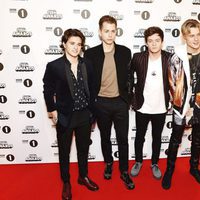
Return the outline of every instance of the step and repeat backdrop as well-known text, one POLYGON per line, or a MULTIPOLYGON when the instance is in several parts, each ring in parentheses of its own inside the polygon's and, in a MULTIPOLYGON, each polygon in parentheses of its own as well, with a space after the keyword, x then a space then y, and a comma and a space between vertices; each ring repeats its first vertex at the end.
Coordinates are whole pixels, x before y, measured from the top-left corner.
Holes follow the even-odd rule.
MULTIPOLYGON (((0 25, 1 29, 0 34, 0 164, 37 163, 47 163, 58 162, 58 152, 55 128, 48 117, 43 97, 43 85, 42 80, 45 68, 47 63, 61 56, 61 50, 59 46, 62 33, 69 28, 77 28, 81 30, 86 37, 86 48, 89 48, 100 43, 98 35, 98 20, 103 15, 108 14, 117 19, 118 25, 116 42, 125 45, 131 49, 132 53, 143 51, 145 47, 143 34, 145 29, 150 26, 160 26, 164 32, 165 38, 164 49, 171 52, 175 51, 173 46, 181 44, 180 26, 186 19, 191 18, 200 20, 200 0, 130 0, 33 0, 0 0, 0 25)), ((92 132, 90 149, 88 157, 89 161, 103 161, 101 150, 99 132, 97 125, 92 132)), ((171 132, 171 114, 168 113, 165 126, 162 137, 161 158, 165 158, 171 132)), ((135 159, 134 147, 135 129, 134 112, 130 110, 129 151, 129 160, 135 159)), ((187 129, 184 134, 182 143, 177 156, 186 156, 190 155, 191 130, 187 129)), ((144 146, 144 159, 151 159, 151 125, 149 125, 144 146)), ((111 139, 113 147, 113 157, 118 161, 118 149, 114 130, 113 128, 111 139)), ((71 155, 71 162, 77 162, 75 144, 73 140, 71 155)))

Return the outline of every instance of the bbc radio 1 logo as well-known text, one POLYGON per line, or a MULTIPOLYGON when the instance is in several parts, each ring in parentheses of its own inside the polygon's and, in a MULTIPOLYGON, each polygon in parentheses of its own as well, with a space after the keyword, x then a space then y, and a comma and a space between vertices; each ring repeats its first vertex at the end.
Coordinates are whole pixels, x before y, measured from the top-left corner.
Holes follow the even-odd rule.
POLYGON ((24 86, 26 87, 30 87, 34 84, 33 83, 31 79, 25 79, 24 81, 21 79, 16 79, 16 83, 22 83, 23 81, 24 86))
POLYGON ((28 54, 30 51, 30 47, 27 45, 22 45, 21 47, 18 45, 13 45, 13 49, 20 49, 23 54, 28 54))
POLYGON ((5 103, 7 102, 7 97, 3 95, 0 95, 0 103, 4 104, 5 103))
POLYGON ((19 114, 24 114, 22 115, 26 114, 27 117, 31 119, 35 117, 35 112, 31 110, 28 110, 27 112, 23 110, 19 110, 19 114))
POLYGON ((32 36, 32 32, 25 30, 27 29, 23 27, 19 27, 16 29, 17 30, 13 32, 12 36, 15 37, 31 37, 32 36))
POLYGON ((34 66, 31 66, 27 63, 29 62, 23 62, 19 63, 20 64, 16 67, 15 71, 18 72, 32 72, 36 69, 35 68, 34 66))
POLYGON ((3 126, 2 128, 0 127, 3 133, 8 134, 11 132, 11 128, 8 126, 3 126))
POLYGON ((195 5, 200 5, 200 0, 193 0, 192 4, 195 5))
POLYGON ((23 9, 18 10, 18 16, 21 18, 26 18, 28 15, 28 13, 26 9, 22 8, 23 9))
POLYGON ((34 140, 29 140, 31 141, 27 140, 22 140, 23 145, 24 144, 28 144, 32 147, 34 148, 38 146, 38 141, 34 140))
POLYGON ((177 16, 176 13, 177 12, 168 12, 168 15, 166 16, 164 16, 163 21, 172 21, 176 22, 181 20, 181 16, 177 16))
POLYGON ((56 10, 48 10, 46 14, 43 15, 43 19, 46 20, 59 20, 63 18, 63 15, 62 14, 58 14, 56 10))
POLYGON ((78 9, 74 9, 73 12, 75 14, 80 14, 83 19, 88 19, 89 18, 91 14, 89 10, 85 9, 81 11, 81 10, 78 9))
POLYGON ((7 115, 0 111, 0 120, 8 120, 10 118, 9 115, 7 115))
POLYGON ((12 162, 15 160, 15 156, 11 154, 8 154, 6 157, 7 161, 12 162))
POLYGON ((116 36, 119 37, 121 37, 123 34, 123 29, 118 27, 116 32, 116 36))
POLYGON ((118 13, 120 12, 116 11, 109 11, 109 15, 116 19, 117 20, 123 20, 124 18, 124 16, 118 13))
POLYGON ((27 126, 22 130, 22 134, 37 134, 41 131, 33 126, 27 126))

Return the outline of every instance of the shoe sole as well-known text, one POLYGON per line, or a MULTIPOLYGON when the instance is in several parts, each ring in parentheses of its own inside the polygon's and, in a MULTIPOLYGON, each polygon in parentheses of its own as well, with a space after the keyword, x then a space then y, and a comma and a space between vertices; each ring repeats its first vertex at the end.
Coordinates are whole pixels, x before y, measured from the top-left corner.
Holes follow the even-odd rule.
MULTIPOLYGON (((126 189, 131 190, 132 190, 136 187, 135 186, 134 184, 132 187, 129 187, 125 182, 124 184, 126 188, 126 189)), ((123 182, 125 181, 120 177, 123 182)))
POLYGON ((78 184, 85 186, 88 190, 92 191, 96 191, 100 189, 99 188, 93 189, 90 188, 85 185, 85 184, 78 180, 78 184))

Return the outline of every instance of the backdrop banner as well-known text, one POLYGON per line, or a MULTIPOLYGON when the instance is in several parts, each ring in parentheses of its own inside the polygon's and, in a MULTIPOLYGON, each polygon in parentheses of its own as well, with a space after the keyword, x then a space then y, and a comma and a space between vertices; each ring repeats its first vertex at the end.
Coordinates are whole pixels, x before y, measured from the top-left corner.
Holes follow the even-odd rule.
MULTIPOLYGON (((104 1, 98 0, 10 0, 0 0, 0 25, 1 29, 0 34, 0 164, 43 163, 53 163, 58 162, 58 152, 55 128, 48 116, 43 96, 43 84, 42 80, 47 63, 61 56, 61 50, 59 46, 63 31, 69 28, 76 28, 81 30, 86 37, 86 48, 92 47, 100 43, 98 32, 98 21, 101 16, 108 14, 117 19, 118 25, 116 43, 124 45, 130 48, 133 53, 145 50, 144 35, 144 30, 150 26, 159 26, 163 30, 165 35, 164 42, 164 49, 170 52, 174 52, 174 46, 181 44, 180 27, 183 22, 188 18, 192 18, 200 20, 200 0, 169 0, 165 1, 161 0, 108 0, 104 1)), ((97 125, 92 132, 88 161, 102 161, 103 159, 101 151, 99 131, 97 125)), ((163 132, 160 158, 165 158, 171 132, 171 112, 167 116, 166 123, 163 132)), ((135 159, 134 147, 135 133, 135 115, 134 111, 130 111, 129 148, 129 160, 135 159)), ((178 153, 178 157, 190 155, 191 130, 187 129, 184 133, 183 140, 178 153)), ((151 125, 149 125, 144 146, 144 159, 151 159, 151 125)), ((118 161, 118 149, 114 129, 112 129, 112 134, 111 139, 113 147, 113 157, 118 161)), ((75 143, 73 139, 71 154, 71 162, 77 162, 75 143)))

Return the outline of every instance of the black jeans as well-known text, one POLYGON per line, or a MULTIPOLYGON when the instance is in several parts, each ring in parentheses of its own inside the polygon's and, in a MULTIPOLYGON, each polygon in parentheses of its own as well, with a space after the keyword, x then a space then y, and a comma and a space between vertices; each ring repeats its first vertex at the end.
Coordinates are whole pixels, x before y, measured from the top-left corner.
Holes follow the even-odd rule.
POLYGON ((128 135, 129 121, 128 104, 123 100, 119 97, 110 98, 104 97, 98 97, 96 102, 95 104, 97 119, 97 124, 100 131, 101 139, 101 146, 104 159, 105 163, 109 163, 113 162, 112 150, 112 146, 110 138, 111 136, 111 131, 112 123, 114 124, 114 128, 116 133, 116 137, 118 145, 119 157, 119 168, 121 173, 125 171, 128 171, 128 135))
POLYGON ((70 181, 69 165, 70 161, 69 157, 70 153, 72 140, 73 136, 73 133, 75 133, 76 141, 75 139, 76 145, 78 162, 79 172, 79 176, 83 177, 87 176, 88 172, 88 153, 90 140, 91 126, 89 122, 89 112, 86 108, 86 110, 73 112, 71 120, 70 125, 68 128, 64 127, 58 122, 57 126, 56 124, 57 135, 59 154, 59 159, 61 178, 63 181, 65 183, 70 181))
POLYGON ((192 138, 191 149, 191 153, 190 164, 191 168, 196 169, 198 169, 200 156, 200 124, 194 124, 192 127, 192 138))
POLYGON ((148 125, 148 124, 151 120, 152 128, 152 156, 151 158, 152 164, 157 164, 159 159, 161 144, 161 137, 163 129, 165 123, 166 113, 160 114, 145 114, 138 112, 136 112, 136 131, 135 146, 135 150, 136 162, 142 162, 143 160, 143 146, 145 141, 145 137, 148 125))

